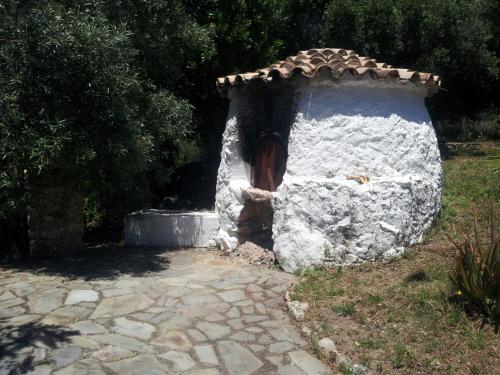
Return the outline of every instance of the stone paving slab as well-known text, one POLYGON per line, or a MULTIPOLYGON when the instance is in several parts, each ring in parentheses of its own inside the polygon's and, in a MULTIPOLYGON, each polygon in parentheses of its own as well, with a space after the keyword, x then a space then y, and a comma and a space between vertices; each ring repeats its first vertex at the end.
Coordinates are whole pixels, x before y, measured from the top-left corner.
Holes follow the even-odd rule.
POLYGON ((329 373, 328 369, 310 353, 311 349, 287 314, 282 294, 294 280, 294 276, 286 273, 232 262, 206 250, 183 250, 163 253, 169 262, 168 267, 139 276, 127 274, 100 278, 68 277, 0 268, 0 374, 117 374, 266 375, 276 374, 321 375, 329 373))

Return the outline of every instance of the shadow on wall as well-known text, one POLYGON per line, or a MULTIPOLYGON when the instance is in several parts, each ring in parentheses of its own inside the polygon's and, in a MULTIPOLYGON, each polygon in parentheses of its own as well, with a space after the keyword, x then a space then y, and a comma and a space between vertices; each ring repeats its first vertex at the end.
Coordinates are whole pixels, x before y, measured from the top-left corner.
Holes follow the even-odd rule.
POLYGON ((142 276, 149 273, 162 271, 168 269, 169 265, 169 260, 163 248, 130 248, 114 245, 96 246, 84 248, 81 252, 69 257, 19 260, 8 262, 0 263, 0 267, 18 271, 28 271, 37 274, 41 274, 61 276, 69 278, 83 278, 84 280, 107 279, 112 279, 121 275, 142 276))
POLYGON ((290 130, 295 116, 295 95, 293 90, 294 86, 283 81, 283 84, 271 86, 257 83, 244 88, 242 95, 244 99, 238 114, 238 130, 242 156, 245 162, 251 164, 256 149, 262 137, 268 136, 272 134, 277 134, 287 148, 290 130))
POLYGON ((18 326, 7 326, 1 328, 0 351, 0 373, 12 375, 17 374, 24 374, 33 369, 36 361, 40 360, 36 347, 41 348, 45 347, 51 350, 57 349, 62 344, 70 341, 70 337, 78 334, 81 332, 58 326, 50 326, 33 323, 30 323, 18 326))

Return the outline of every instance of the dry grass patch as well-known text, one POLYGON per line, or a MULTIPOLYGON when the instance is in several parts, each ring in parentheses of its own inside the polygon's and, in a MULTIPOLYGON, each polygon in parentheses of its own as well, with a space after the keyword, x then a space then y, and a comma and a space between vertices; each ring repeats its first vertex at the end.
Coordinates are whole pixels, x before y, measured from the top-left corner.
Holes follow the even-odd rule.
POLYGON ((317 322, 318 338, 328 336, 334 340, 340 352, 380 374, 496 374, 500 368, 500 339, 491 325, 484 325, 481 319, 468 316, 461 307, 449 300, 450 290, 448 271, 451 267, 451 259, 427 245, 413 249, 407 256, 386 264, 371 264, 341 269, 312 269, 305 272, 304 277, 295 292, 295 298, 309 302, 310 306, 307 317, 308 322, 317 322), (322 293, 325 279, 337 292, 322 293), (336 280, 330 279, 333 274, 336 280))

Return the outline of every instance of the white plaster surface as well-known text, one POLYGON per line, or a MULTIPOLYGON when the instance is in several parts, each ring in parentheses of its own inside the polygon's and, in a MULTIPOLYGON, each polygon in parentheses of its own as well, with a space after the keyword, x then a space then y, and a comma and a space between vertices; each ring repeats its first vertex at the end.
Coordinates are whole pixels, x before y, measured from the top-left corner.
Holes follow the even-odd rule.
MULTIPOLYGON (((349 86, 307 83, 296 91, 296 111, 289 139, 287 168, 283 182, 274 195, 273 249, 280 263, 287 272, 318 263, 349 264, 367 260, 385 259, 401 254, 405 247, 420 241, 425 230, 429 228, 440 208, 441 190, 441 166, 436 136, 424 102, 425 90, 417 90, 408 85, 353 85, 349 86), (370 179, 367 185, 345 179, 351 175, 364 175, 370 179)), ((237 91, 233 93, 226 130, 224 134, 222 158, 218 179, 216 208, 220 222, 218 241, 222 248, 233 249, 237 244, 237 220, 242 207, 241 188, 250 186, 239 151, 238 113, 242 100, 237 91)))
POLYGON ((238 219, 244 203, 242 195, 242 189, 247 188, 251 186, 247 172, 248 168, 241 155, 241 145, 238 132, 238 114, 244 99, 239 95, 235 95, 231 101, 225 131, 223 135, 223 140, 221 158, 221 163, 218 170, 216 194, 216 202, 215 206, 220 225, 216 240, 220 248, 224 250, 234 250, 238 244, 237 232, 238 226, 238 219))
POLYGON ((153 246, 176 247, 207 247, 215 237, 219 224, 218 217, 215 212, 207 211, 188 211, 166 210, 155 210, 151 209, 132 213, 127 216, 124 230, 125 244, 129 246, 153 246))

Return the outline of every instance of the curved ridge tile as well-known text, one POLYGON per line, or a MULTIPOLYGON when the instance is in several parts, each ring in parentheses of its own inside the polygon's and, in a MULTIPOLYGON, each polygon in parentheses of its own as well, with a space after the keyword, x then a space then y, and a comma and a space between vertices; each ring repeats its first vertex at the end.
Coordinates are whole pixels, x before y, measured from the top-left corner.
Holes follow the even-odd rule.
POLYGON ((227 95, 227 87, 246 84, 258 80, 265 82, 271 82, 276 79, 289 79, 299 74, 310 79, 325 75, 323 73, 327 69, 333 80, 345 74, 349 74, 360 79, 367 77, 377 80, 387 80, 426 86, 430 89, 427 93, 432 94, 441 84, 440 77, 431 73, 413 71, 408 69, 396 68, 389 64, 383 63, 366 56, 360 56, 353 51, 340 48, 323 48, 317 49, 313 48, 306 51, 300 51, 296 56, 288 56, 283 60, 277 61, 267 67, 259 69, 253 72, 241 73, 217 78, 216 85, 221 95, 227 95))

